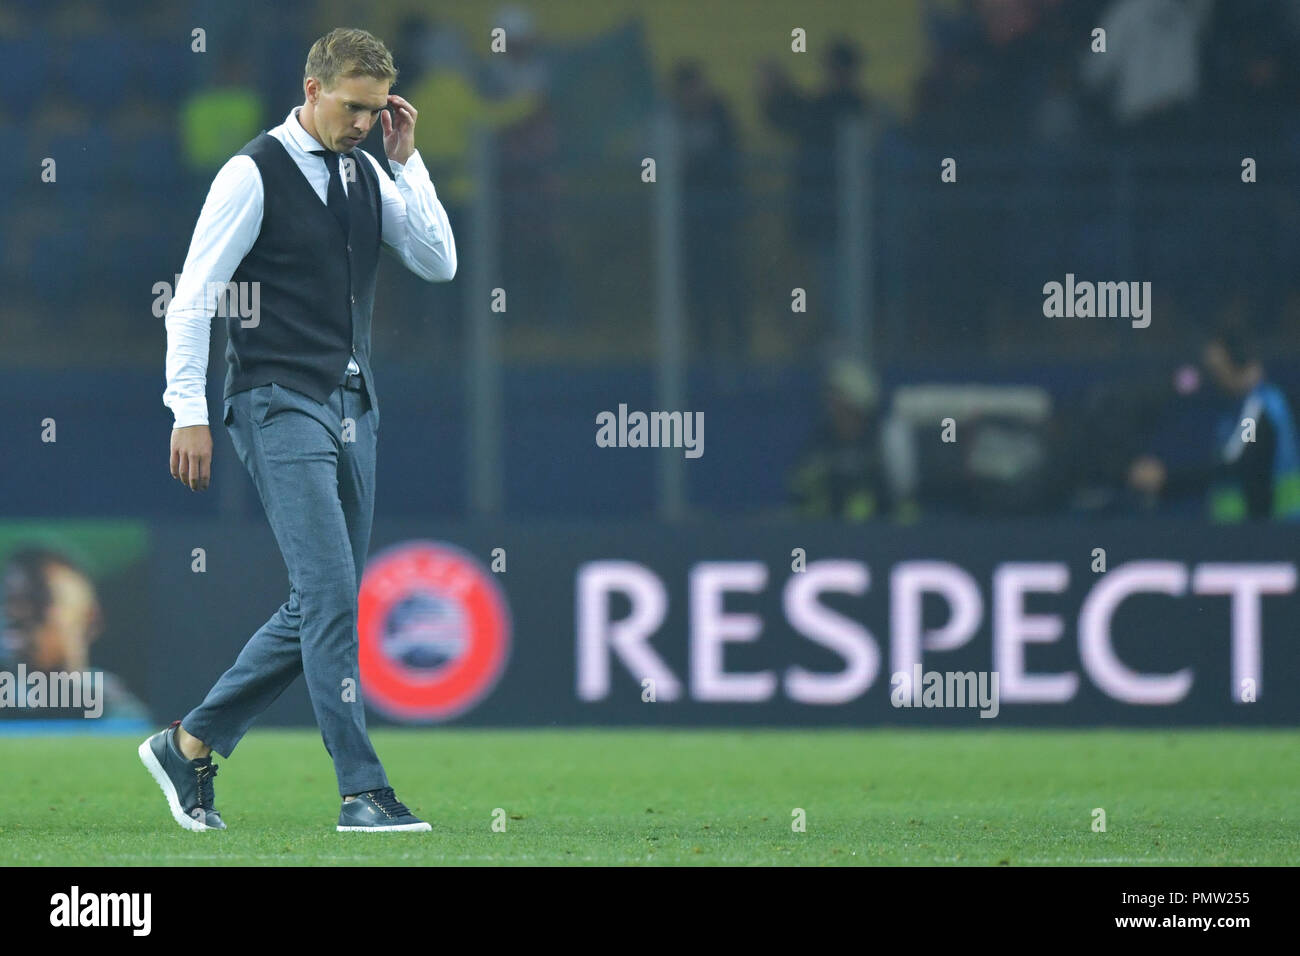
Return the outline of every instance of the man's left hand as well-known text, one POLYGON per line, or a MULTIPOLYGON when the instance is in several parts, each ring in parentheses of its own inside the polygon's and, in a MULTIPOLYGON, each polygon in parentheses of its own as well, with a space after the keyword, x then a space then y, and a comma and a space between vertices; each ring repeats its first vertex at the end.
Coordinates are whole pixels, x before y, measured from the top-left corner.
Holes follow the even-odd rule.
POLYGON ((390 94, 387 99, 389 108, 381 112, 380 116, 383 134, 385 152, 389 159, 404 165, 414 151, 414 129, 418 113, 410 103, 400 96, 390 94))

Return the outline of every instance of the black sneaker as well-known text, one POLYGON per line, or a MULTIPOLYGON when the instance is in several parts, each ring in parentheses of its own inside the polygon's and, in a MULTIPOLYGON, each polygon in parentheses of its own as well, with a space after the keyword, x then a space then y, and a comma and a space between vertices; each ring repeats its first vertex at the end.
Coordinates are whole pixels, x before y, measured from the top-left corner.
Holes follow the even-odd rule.
POLYGON ((397 800, 392 787, 358 794, 353 800, 343 802, 337 828, 337 832, 360 831, 381 832, 385 831, 392 832, 400 831, 415 832, 431 831, 431 825, 415 817, 406 806, 397 800))
POLYGON ((223 830, 227 827, 215 809, 213 784, 218 768, 209 757, 187 760, 175 745, 175 731, 181 721, 174 721, 169 727, 145 740, 138 748, 140 758, 164 793, 173 817, 179 825, 190 831, 223 830))

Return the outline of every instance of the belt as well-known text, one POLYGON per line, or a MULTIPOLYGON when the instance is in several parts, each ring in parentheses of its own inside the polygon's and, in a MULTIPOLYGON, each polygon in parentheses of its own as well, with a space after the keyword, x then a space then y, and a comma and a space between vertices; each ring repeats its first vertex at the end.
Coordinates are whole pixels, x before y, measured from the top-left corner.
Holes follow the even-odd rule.
POLYGON ((347 389, 355 391, 364 391, 363 381, 363 377, 361 373, 347 373, 340 384, 347 389))

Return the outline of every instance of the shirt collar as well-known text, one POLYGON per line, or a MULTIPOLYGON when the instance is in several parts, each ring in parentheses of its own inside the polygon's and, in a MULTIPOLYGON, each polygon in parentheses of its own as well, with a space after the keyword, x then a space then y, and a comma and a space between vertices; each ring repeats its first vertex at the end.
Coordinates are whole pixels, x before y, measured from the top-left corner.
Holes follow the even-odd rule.
POLYGON ((284 125, 288 138, 292 140, 296 147, 302 151, 308 153, 314 150, 321 150, 326 148, 306 131, 297 116, 302 106, 296 106, 291 111, 285 121, 284 125))

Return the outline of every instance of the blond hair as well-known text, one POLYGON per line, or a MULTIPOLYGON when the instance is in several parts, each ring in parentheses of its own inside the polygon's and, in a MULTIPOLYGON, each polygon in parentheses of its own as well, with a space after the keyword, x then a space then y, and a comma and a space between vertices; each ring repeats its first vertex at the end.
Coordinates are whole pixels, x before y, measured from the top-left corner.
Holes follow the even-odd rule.
POLYGON ((310 49, 305 66, 304 78, 315 77, 325 89, 331 89, 340 77, 365 76, 385 80, 390 84, 397 78, 397 71, 389 51, 381 40, 364 30, 348 28, 337 28, 315 41, 310 49))

